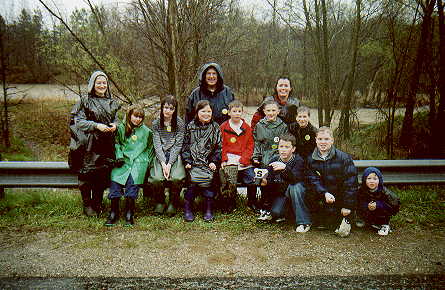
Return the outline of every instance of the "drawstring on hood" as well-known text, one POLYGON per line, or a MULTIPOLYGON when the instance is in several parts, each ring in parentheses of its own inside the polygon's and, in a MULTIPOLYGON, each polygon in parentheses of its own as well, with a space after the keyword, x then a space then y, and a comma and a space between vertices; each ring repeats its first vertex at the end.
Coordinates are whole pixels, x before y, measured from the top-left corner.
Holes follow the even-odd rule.
MULTIPOLYGON (((88 91, 88 96, 92 96, 93 94, 95 95, 93 91, 94 91, 95 82, 98 76, 103 76, 107 79, 107 84, 109 83, 107 75, 103 72, 98 70, 99 71, 94 71, 90 77, 88 82, 87 93, 88 91)), ((107 98, 111 98, 109 87, 107 87, 107 90, 105 94, 107 98)))
POLYGON ((380 170, 374 167, 369 167, 365 169, 362 176, 362 185, 361 183, 362 188, 363 188, 367 189, 366 182, 367 177, 372 173, 375 173, 377 176, 379 180, 379 183, 376 191, 380 192, 381 191, 383 190, 383 176, 380 170))

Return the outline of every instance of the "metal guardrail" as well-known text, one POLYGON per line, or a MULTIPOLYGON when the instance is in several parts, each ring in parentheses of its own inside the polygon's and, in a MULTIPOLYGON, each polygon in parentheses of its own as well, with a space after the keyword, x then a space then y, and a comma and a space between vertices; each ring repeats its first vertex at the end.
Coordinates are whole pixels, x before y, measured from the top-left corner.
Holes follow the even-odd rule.
MULTIPOLYGON (((0 189, 17 187, 24 188, 32 187, 55 188, 76 188, 78 185, 77 175, 70 171, 67 162, 28 162, 4 161, 0 163, 0 189)), ((445 159, 435 160, 356 160, 354 161, 359 173, 359 180, 361 180, 361 174, 366 167, 373 166, 379 168, 384 175, 385 180, 385 184, 445 184, 445 159)))

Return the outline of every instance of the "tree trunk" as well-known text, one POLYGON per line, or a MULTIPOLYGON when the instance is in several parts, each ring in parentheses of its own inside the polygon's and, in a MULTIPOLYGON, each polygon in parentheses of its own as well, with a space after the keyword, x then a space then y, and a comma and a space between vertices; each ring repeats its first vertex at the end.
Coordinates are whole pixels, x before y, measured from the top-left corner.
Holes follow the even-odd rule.
POLYGON ((352 33, 351 42, 351 46, 352 56, 350 72, 347 88, 345 93, 346 95, 345 101, 342 108, 339 127, 342 138, 346 140, 350 138, 351 132, 351 122, 350 118, 351 110, 351 101, 353 97, 354 91, 355 75, 357 59, 358 47, 358 42, 361 26, 361 0, 356 0, 356 16, 354 28, 352 33))
MULTIPOLYGON (((180 97, 179 83, 178 78, 179 76, 177 56, 177 50, 176 46, 178 37, 177 24, 177 5, 176 0, 168 0, 168 28, 170 39, 170 43, 169 52, 170 56, 169 61, 169 68, 171 69, 168 73, 169 81, 170 93, 174 95, 176 98, 180 97)), ((179 103, 184 103, 180 101, 179 103)))
POLYGON ((322 16, 322 35, 323 41, 322 52, 323 56, 322 60, 323 70, 323 89, 324 95, 323 93, 324 112, 325 126, 330 126, 331 121, 332 117, 331 110, 331 100, 330 102, 331 94, 331 87, 330 85, 331 81, 329 48, 328 43, 329 35, 328 30, 328 26, 326 2, 325 0, 321 0, 322 16))
POLYGON ((2 133, 3 145, 7 148, 9 148, 11 144, 10 143, 9 116, 8 111, 7 95, 6 76, 6 58, 5 54, 4 41, 6 25, 3 17, 0 14, 0 61, 2 77, 3 93, 3 112, 1 120, 2 120, 2 133))
POLYGON ((425 59, 425 55, 427 51, 427 45, 431 45, 430 39, 431 35, 431 23, 432 19, 431 17, 435 4, 435 0, 430 0, 423 6, 423 18, 421 28, 421 32, 417 50, 417 52, 411 77, 407 95, 405 115, 402 126, 401 133, 399 140, 399 144, 404 147, 408 147, 412 145, 413 141, 413 119, 414 109, 416 101, 416 97, 419 85, 419 81, 425 59))
POLYGON ((436 116, 435 124, 433 128, 433 151, 435 156, 439 158, 445 158, 445 143, 442 136, 443 127, 445 123, 445 25, 444 6, 444 2, 441 0, 438 1, 439 29, 440 44, 439 51, 439 75, 438 88, 440 97, 439 100, 439 104, 436 116))

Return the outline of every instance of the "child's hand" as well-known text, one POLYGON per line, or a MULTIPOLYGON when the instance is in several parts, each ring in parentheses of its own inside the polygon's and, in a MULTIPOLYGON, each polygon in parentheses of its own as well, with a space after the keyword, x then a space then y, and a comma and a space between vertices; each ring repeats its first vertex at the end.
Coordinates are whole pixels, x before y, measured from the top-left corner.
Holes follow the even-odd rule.
POLYGON ((110 123, 109 132, 114 132, 116 129, 117 128, 115 123, 110 123))
POLYGON ((261 182, 260 185, 262 186, 266 186, 267 184, 267 179, 263 178, 262 180, 261 178, 261 182))
POLYGON ((192 167, 190 164, 186 164, 185 167, 185 169, 191 169, 192 167))
POLYGON ((368 209, 371 211, 374 211, 376 208, 376 203, 374 200, 372 203, 371 201, 368 205, 368 209))
POLYGON ((342 208, 341 210, 341 214, 344 216, 346 216, 350 214, 351 212, 351 210, 350 209, 342 208))
POLYGON ((326 203, 330 204, 335 202, 335 197, 331 194, 328 192, 327 193, 326 191, 325 196, 326 203))
POLYGON ((209 166, 214 172, 216 170, 216 166, 213 162, 209 164, 209 166))
POLYGON ((96 125, 96 127, 99 131, 104 132, 109 132, 110 129, 111 128, 106 125, 101 123, 100 123, 96 125))
POLYGON ((275 171, 280 170, 284 170, 286 166, 283 162, 282 162, 277 161, 273 162, 269 165, 272 166, 273 170, 275 171))
POLYGON ((168 164, 162 163, 163 174, 166 180, 167 179, 168 181, 170 174, 171 164, 168 164))

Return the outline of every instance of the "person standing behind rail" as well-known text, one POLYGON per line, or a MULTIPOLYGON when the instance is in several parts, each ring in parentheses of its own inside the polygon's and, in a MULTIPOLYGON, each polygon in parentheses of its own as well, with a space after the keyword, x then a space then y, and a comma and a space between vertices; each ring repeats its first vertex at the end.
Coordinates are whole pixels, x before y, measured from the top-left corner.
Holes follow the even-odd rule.
POLYGON ((81 98, 79 102, 74 106, 71 112, 72 123, 70 127, 74 142, 81 153, 74 162, 78 163, 78 170, 79 188, 81 193, 84 211, 85 215, 90 216, 99 215, 102 210, 103 191, 110 185, 110 172, 114 165, 114 137, 118 122, 117 110, 121 107, 116 101, 112 99, 106 74, 101 71, 95 71, 90 77, 88 84, 88 95, 81 98))
POLYGON ((263 104, 267 100, 274 100, 277 104, 279 108, 279 113, 278 117, 284 122, 288 124, 295 121, 296 111, 300 105, 300 101, 292 96, 292 83, 289 77, 284 76, 280 76, 276 81, 273 95, 265 97, 261 106, 257 110, 254 114, 251 121, 251 128, 255 129, 256 124, 265 117, 263 104))
POLYGON ((220 125, 225 121, 229 119, 228 112, 228 105, 235 99, 231 88, 225 85, 223 73, 220 65, 214 62, 210 62, 203 65, 200 69, 198 74, 199 86, 195 88, 189 96, 187 102, 185 120, 186 124, 190 123, 195 117, 196 113, 195 108, 198 102, 202 100, 208 100, 211 107, 214 121, 220 125))

